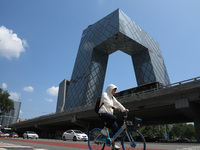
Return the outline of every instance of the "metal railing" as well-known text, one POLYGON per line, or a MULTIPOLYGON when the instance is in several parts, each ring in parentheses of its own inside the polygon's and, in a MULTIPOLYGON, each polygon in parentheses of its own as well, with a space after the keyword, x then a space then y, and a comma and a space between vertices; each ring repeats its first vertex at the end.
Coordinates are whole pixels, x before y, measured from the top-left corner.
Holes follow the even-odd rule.
MULTIPOLYGON (((174 83, 164 86, 158 87, 143 91, 135 93, 124 95, 116 98, 118 98, 118 99, 126 97, 135 96, 133 95, 138 96, 144 94, 150 93, 153 92, 160 90, 162 90, 168 88, 182 85, 187 83, 192 82, 199 80, 200 80, 200 76, 198 77, 193 78, 186 80, 185 80, 178 82, 174 83)), ((62 112, 71 112, 76 110, 77 109, 84 108, 94 105, 94 103, 89 103, 91 104, 88 104, 76 107, 77 108, 70 108, 62 112)), ((45 116, 48 116, 53 115, 57 113, 53 113, 51 114, 45 116)))
POLYGON ((180 85, 191 82, 195 81, 200 80, 200 77, 197 77, 193 78, 186 80, 178 82, 164 86, 165 87, 167 88, 168 87, 176 86, 180 85))
POLYGON ((151 89, 138 92, 125 95, 117 97, 118 99, 126 97, 135 96, 143 95, 144 94, 154 92, 159 90, 163 90, 164 89, 173 87, 178 86, 180 86, 187 83, 193 82, 199 80, 200 80, 200 76, 198 77, 193 78, 186 80, 185 80, 178 82, 174 83, 164 86, 153 88, 151 89))
MULTIPOLYGON (((173 87, 182 85, 188 83, 193 82, 199 80, 200 80, 200 76, 198 77, 197 77, 186 80, 174 83, 164 86, 158 87, 143 91, 135 93, 133 93, 117 97, 119 99, 124 98, 126 97, 137 96, 153 92, 160 90, 163 90, 164 89, 173 87)), ((72 112, 80 109, 81 108, 85 108, 91 106, 92 106, 96 103, 91 103, 89 104, 88 104, 76 107, 77 108, 70 108, 66 110, 62 111, 64 112, 58 112, 61 113, 72 112)), ((43 117, 51 116, 57 114, 56 112, 54 113, 53 113, 37 117, 31 119, 35 119, 43 117)))

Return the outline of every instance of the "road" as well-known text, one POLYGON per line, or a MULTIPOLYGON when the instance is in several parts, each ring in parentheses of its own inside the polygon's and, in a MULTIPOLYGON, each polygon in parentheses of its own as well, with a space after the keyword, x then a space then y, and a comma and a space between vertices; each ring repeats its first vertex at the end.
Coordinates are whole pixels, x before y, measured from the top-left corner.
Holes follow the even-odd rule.
MULTIPOLYGON (((52 140, 48 139, 41 139, 35 140, 31 139, 13 138, 0 138, 0 150, 81 150, 88 149, 87 142, 81 141, 74 142, 72 141, 52 140)), ((200 150, 200 143, 147 143, 147 150, 200 150)), ((105 149, 108 150, 112 149, 109 147, 105 149)))

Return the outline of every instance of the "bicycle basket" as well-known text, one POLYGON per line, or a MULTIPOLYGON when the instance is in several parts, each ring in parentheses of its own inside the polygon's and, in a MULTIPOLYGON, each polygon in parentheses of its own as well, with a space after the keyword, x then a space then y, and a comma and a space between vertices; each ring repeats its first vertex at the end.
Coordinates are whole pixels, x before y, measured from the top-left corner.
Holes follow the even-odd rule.
POLYGON ((133 121, 127 120, 126 123, 127 127, 132 128, 136 130, 142 127, 141 126, 142 119, 138 118, 134 118, 136 119, 133 121))

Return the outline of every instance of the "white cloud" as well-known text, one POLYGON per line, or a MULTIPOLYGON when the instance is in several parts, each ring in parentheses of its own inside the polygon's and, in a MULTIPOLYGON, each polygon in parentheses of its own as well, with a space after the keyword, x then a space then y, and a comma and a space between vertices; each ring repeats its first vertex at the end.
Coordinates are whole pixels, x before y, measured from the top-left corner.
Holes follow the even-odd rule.
POLYGON ((26 86, 28 87, 24 87, 23 90, 27 92, 33 92, 34 90, 34 88, 30 86, 26 86))
POLYGON ((7 88, 7 84, 6 83, 2 83, 2 88, 5 89, 7 88))
POLYGON ((46 92, 50 95, 57 96, 58 95, 58 91, 59 87, 52 86, 52 87, 46 90, 46 92))
POLYGON ((22 94, 15 92, 10 92, 9 95, 10 93, 10 97, 9 98, 13 100, 19 100, 21 95, 22 94))
POLYGON ((53 102, 53 99, 45 98, 45 102, 46 101, 50 103, 53 102))
POLYGON ((20 110, 20 114, 23 114, 23 112, 24 111, 20 110))
POLYGON ((0 56, 5 57, 8 59, 17 58, 19 58, 20 54, 25 51, 25 47, 29 46, 28 45, 26 41, 26 40, 18 38, 17 34, 3 26, 0 26, 0 56))

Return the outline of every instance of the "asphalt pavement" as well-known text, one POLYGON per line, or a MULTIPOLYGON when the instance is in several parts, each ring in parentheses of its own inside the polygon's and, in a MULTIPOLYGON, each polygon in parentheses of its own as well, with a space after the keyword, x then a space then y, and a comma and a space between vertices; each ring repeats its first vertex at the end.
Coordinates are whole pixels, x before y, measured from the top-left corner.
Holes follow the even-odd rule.
MULTIPOLYGON (((75 141, 77 142, 71 141, 67 141, 48 139, 40 139, 36 140, 30 139, 24 139, 20 138, 16 139, 10 138, 0 138, 0 150, 80 150, 89 149, 87 145, 87 142, 81 141, 75 141)), ((200 150, 200 143, 161 143, 147 142, 147 149, 145 150, 200 150)), ((106 147, 105 150, 111 150, 111 147, 106 147)), ((117 144, 120 145, 120 143, 117 144)))

